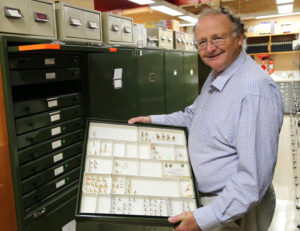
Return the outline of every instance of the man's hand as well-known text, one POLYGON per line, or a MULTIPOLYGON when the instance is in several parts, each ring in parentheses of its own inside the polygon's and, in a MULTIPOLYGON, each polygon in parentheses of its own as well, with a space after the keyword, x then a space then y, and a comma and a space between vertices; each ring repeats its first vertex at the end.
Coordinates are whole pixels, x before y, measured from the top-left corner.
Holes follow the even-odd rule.
POLYGON ((151 123, 151 117, 149 116, 138 116, 140 117, 135 117, 128 120, 129 125, 130 124, 133 124, 138 122, 143 123, 151 123))
POLYGON ((174 231, 202 231, 198 225, 194 217, 193 212, 184 212, 180 214, 172 217, 169 217, 168 220, 171 223, 180 223, 174 229, 174 231))

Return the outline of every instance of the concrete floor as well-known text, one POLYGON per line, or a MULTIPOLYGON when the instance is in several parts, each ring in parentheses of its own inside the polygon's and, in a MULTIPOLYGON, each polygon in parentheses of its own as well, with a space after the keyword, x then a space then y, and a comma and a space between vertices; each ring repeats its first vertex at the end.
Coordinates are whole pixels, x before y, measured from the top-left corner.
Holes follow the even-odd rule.
POLYGON ((275 189, 277 201, 275 212, 272 223, 268 231, 293 231, 300 230, 297 228, 298 222, 298 217, 299 213, 296 208, 295 192, 296 188, 294 181, 293 158, 291 148, 292 148, 291 141, 291 135, 290 116, 286 115, 284 118, 283 124, 280 135, 279 146, 278 159, 276 167, 274 176, 273 183, 275 189))

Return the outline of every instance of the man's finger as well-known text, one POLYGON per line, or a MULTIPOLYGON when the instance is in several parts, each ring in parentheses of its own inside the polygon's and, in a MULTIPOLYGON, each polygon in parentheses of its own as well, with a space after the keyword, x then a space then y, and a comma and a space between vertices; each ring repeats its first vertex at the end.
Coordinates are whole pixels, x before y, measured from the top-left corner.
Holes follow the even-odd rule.
POLYGON ((168 221, 171 223, 176 223, 180 222, 182 218, 181 219, 181 215, 176 215, 178 216, 173 216, 168 218, 168 221))

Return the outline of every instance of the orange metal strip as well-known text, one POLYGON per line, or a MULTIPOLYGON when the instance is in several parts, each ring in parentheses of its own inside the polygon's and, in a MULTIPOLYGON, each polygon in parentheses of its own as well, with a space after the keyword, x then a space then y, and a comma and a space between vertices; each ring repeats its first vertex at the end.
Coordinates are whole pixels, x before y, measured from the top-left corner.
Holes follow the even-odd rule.
POLYGON ((60 49, 60 45, 58 44, 37 44, 33 45, 29 45, 19 46, 19 51, 27 51, 36 50, 53 49, 60 49))
POLYGON ((109 48, 109 51, 112 52, 117 52, 117 48, 109 48))

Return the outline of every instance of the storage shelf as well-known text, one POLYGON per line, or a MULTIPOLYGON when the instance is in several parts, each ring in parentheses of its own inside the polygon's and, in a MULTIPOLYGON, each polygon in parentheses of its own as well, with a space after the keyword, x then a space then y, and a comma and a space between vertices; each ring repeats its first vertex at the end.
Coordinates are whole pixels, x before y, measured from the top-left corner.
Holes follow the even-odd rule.
POLYGON ((247 53, 250 55, 269 54, 289 54, 293 52, 294 51, 289 51, 290 50, 292 45, 292 41, 296 39, 296 38, 299 33, 288 33, 284 34, 279 34, 251 36, 247 37, 247 45, 249 45, 248 49, 251 52, 247 53), (287 50, 287 51, 272 51, 272 49, 278 50, 278 45, 280 49, 281 50, 287 50), (253 53, 254 50, 260 51, 258 50, 262 50, 265 52, 257 52, 253 53), (280 47, 281 46, 287 46, 285 47, 280 47), (273 47, 277 47, 276 49, 273 47))
POLYGON ((300 53, 300 51, 283 51, 285 52, 281 51, 283 52, 269 52, 255 53, 248 53, 248 55, 256 55, 267 54, 271 55, 276 54, 291 54, 295 52, 296 53, 300 53))

